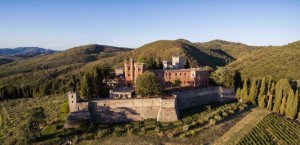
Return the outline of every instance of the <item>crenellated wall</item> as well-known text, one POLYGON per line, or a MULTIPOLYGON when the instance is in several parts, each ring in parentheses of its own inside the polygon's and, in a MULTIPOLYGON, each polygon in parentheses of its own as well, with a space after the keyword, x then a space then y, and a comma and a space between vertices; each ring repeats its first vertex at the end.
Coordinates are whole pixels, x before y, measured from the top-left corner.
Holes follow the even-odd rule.
MULTIPOLYGON (((227 97, 231 98, 235 96, 234 93, 234 89, 225 89, 218 87, 210 87, 212 88, 196 89, 183 91, 174 93, 174 97, 162 98, 143 98, 121 99, 104 99, 92 100, 88 102, 80 102, 75 104, 73 103, 69 104, 70 108, 74 108, 76 105, 76 109, 71 110, 71 112, 75 112, 81 110, 88 109, 92 119, 96 123, 112 123, 134 121, 140 121, 146 119, 156 119, 161 122, 167 122, 178 121, 179 117, 180 110, 203 105, 211 103, 226 100, 223 98, 227 97)), ((69 99, 75 99, 70 97, 69 97, 69 99)))

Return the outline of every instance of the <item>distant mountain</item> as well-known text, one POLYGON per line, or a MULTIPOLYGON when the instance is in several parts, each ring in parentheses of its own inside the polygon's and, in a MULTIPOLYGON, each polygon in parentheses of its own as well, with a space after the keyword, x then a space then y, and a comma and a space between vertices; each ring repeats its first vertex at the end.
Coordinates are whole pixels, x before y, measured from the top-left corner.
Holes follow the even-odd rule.
POLYGON ((13 62, 17 60, 23 59, 40 55, 44 55, 51 54, 58 52, 58 51, 47 49, 36 47, 19 47, 15 48, 0 48, 0 65, 9 63, 13 62))
POLYGON ((57 52, 57 51, 49 49, 47 49, 36 47, 18 47, 16 48, 4 48, 0 49, 0 55, 18 56, 27 56, 27 57, 39 55, 44 54, 51 54, 57 52))

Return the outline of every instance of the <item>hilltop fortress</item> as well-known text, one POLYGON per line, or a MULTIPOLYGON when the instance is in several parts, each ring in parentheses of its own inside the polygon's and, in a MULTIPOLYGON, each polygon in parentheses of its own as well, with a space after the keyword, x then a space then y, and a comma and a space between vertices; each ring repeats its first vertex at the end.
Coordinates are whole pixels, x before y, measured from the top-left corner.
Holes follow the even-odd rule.
POLYGON ((69 92, 68 95, 70 115, 69 114, 68 123, 71 124, 79 119, 86 119, 90 120, 94 123, 112 123, 134 121, 141 121, 147 119, 155 119, 160 122, 170 122, 179 120, 181 110, 189 108, 217 102, 221 102, 231 100, 235 97, 234 90, 233 88, 227 89, 220 87, 208 87, 210 71, 199 68, 184 68, 185 60, 180 57, 172 57, 172 64, 170 64, 166 61, 163 61, 163 69, 150 69, 146 68, 144 63, 137 63, 132 59, 124 61, 124 67, 118 68, 116 70, 115 88, 113 88, 110 92, 109 98, 97 99, 85 101, 79 101, 79 95, 75 92, 69 92), (147 70, 152 71, 166 88, 170 87, 173 81, 178 80, 181 82, 179 88, 184 87, 189 87, 184 89, 174 90, 167 95, 159 96, 148 96, 147 98, 143 98, 134 94, 134 89, 137 77, 147 70))

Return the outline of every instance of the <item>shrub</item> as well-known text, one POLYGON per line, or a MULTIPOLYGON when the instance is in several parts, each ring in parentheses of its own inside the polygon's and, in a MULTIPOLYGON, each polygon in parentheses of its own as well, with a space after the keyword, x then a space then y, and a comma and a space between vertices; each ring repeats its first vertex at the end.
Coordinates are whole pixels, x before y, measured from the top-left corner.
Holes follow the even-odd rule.
POLYGON ((114 130, 113 135, 118 137, 121 136, 124 131, 125 130, 119 127, 116 127, 114 130))
POLYGON ((108 134, 108 130, 107 129, 103 129, 103 130, 98 131, 97 135, 97 139, 98 137, 99 139, 104 137, 108 134))
POLYGON ((127 133, 128 135, 132 135, 134 132, 134 128, 127 128, 127 133))
POLYGON ((211 126, 216 124, 216 120, 214 119, 210 119, 209 122, 210 127, 211 126))
POLYGON ((228 115, 228 113, 224 111, 222 114, 222 116, 227 117, 228 115))
POLYGON ((232 114, 236 111, 233 110, 231 108, 228 112, 232 114))
POLYGON ((171 132, 170 134, 169 132, 167 136, 170 138, 173 138, 174 137, 174 133, 171 132))
POLYGON ((67 101, 66 101, 60 105, 60 112, 63 113, 69 113, 69 106, 67 101))
POLYGON ((184 125, 183 128, 184 131, 188 131, 190 129, 190 125, 184 125))
POLYGON ((222 119, 223 118, 219 115, 215 115, 214 118, 214 119, 218 120, 218 121, 222 119))
POLYGON ((143 126, 141 129, 141 132, 145 132, 146 130, 145 126, 144 128, 143 126))
POLYGON ((157 133, 161 132, 161 128, 162 127, 158 126, 156 128, 155 126, 155 130, 157 133))
POLYGON ((245 109, 244 106, 239 106, 239 111, 243 111, 245 109))

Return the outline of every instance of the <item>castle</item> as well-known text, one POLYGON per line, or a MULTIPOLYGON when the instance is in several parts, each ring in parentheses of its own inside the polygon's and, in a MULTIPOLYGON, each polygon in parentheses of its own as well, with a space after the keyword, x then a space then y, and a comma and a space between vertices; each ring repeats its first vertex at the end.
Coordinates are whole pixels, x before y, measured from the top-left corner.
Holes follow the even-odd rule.
POLYGON ((209 71, 205 70, 201 68, 184 68, 185 62, 185 60, 181 57, 174 57, 173 55, 172 60, 172 64, 170 64, 166 61, 163 61, 163 69, 150 69, 146 68, 144 63, 136 63, 134 59, 131 58, 130 60, 125 60, 124 65, 124 71, 125 85, 128 87, 135 86, 136 81, 139 75, 143 74, 147 69, 155 74, 156 76, 161 82, 165 87, 171 87, 173 82, 177 81, 176 80, 180 82, 180 87, 186 87, 193 86, 191 87, 207 86, 209 83, 209 71))
POLYGON ((97 99, 85 101, 79 101, 79 95, 75 92, 69 92, 68 95, 70 113, 68 119, 68 124, 71 124, 77 120, 82 119, 90 120, 95 123, 112 123, 134 121, 141 121, 145 119, 155 119, 161 122, 170 122, 179 120, 181 110, 215 102, 220 102, 229 100, 235 97, 234 88, 227 89, 219 87, 208 87, 209 79, 209 71, 199 68, 184 68, 185 60, 181 57, 172 57, 172 62, 170 65, 167 61, 163 61, 163 69, 147 69, 144 63, 136 63, 134 59, 124 60, 124 67, 120 67, 115 70, 116 73, 115 86, 109 93, 109 98, 97 99), (169 95, 159 96, 149 96, 146 98, 139 97, 134 95, 134 89, 137 78, 147 70, 153 72, 156 76, 166 88, 170 87, 175 80, 180 81, 180 87, 188 87, 183 90, 175 92, 169 93, 169 95))

